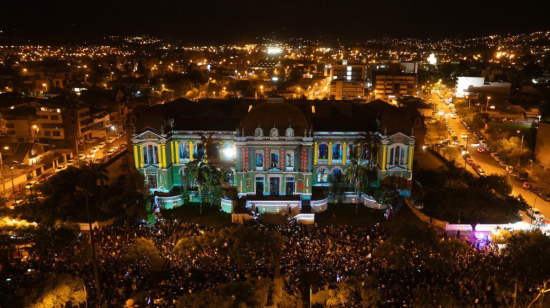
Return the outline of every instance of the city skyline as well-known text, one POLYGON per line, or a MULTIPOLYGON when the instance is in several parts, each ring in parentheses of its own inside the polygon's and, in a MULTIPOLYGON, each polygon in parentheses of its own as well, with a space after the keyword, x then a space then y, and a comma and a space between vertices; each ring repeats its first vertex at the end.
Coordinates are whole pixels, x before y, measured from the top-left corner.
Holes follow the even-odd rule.
POLYGON ((511 34, 549 30, 550 24, 544 15, 550 6, 547 2, 535 0, 521 6, 511 1, 503 1, 497 6, 490 2, 482 3, 472 1, 450 2, 426 1, 421 5, 404 1, 386 3, 379 1, 349 1, 337 5, 330 1, 302 2, 281 1, 269 4, 245 0, 231 3, 217 0, 193 2, 164 1, 152 3, 148 1, 119 1, 112 3, 103 0, 86 3, 63 1, 54 4, 29 1, 7 3, 0 17, 0 29, 6 37, 36 40, 86 40, 113 35, 128 35, 149 34, 158 37, 180 39, 193 43, 239 43, 257 37, 275 37, 283 39, 294 37, 312 39, 322 38, 337 39, 347 43, 388 36, 399 38, 409 37, 422 39, 463 38, 486 35, 511 34))

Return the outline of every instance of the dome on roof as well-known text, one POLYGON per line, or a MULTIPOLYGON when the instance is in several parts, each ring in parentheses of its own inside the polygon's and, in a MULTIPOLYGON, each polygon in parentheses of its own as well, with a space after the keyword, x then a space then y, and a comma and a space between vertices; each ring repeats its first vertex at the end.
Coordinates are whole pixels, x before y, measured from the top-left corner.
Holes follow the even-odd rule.
POLYGON ((288 103, 260 103, 252 108, 248 114, 241 120, 241 128, 244 128, 244 132, 245 136, 254 136, 257 128, 261 127, 264 136, 268 136, 272 133, 272 129, 275 127, 279 136, 284 135, 286 130, 289 126, 293 129, 295 136, 304 136, 304 130, 309 127, 308 122, 303 113, 298 107, 288 103))

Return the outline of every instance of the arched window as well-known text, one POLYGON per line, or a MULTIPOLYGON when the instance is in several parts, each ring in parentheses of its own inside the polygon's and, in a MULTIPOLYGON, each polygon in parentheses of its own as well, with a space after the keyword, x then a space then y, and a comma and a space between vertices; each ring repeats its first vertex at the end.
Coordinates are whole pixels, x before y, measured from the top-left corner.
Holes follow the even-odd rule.
POLYGON ((179 153, 180 163, 185 159, 189 159, 190 157, 189 144, 186 142, 180 142, 179 145, 179 153))
POLYGON ((326 183, 327 181, 328 173, 326 169, 322 168, 320 169, 318 169, 317 174, 318 182, 321 183, 326 183))
POLYGON ((341 160, 343 155, 343 148, 341 144, 337 143, 332 145, 332 159, 335 160, 341 160))
POLYGON ((204 158, 205 150, 204 151, 204 146, 202 143, 198 142, 194 144, 194 158, 199 160, 204 158))
POLYGON ((369 156, 369 148, 368 144, 362 144, 361 146, 360 159, 363 160, 367 160, 369 156))
POLYGON ((159 157, 158 154, 158 148, 155 144, 155 146, 152 146, 152 154, 153 152, 152 157, 153 157, 152 164, 158 164, 159 159, 157 158, 159 157))
POLYGON ((332 182, 335 183, 340 183, 342 178, 342 171, 340 169, 336 168, 332 170, 332 182))
POLYGON ((328 145, 326 144, 320 144, 318 150, 318 158, 321 159, 328 159, 328 145))
POLYGON ((351 158, 356 158, 356 154, 355 145, 351 143, 349 143, 347 144, 346 153, 346 160, 349 161, 350 161, 351 158))
POLYGON ((406 152, 406 151, 405 147, 401 146, 394 146, 396 147, 390 149, 390 151, 389 164, 392 165, 401 166, 405 164, 406 156, 405 158, 406 152))
POLYGON ((150 158, 149 150, 149 146, 144 146, 143 149, 143 160, 144 164, 149 164, 149 156, 150 158))

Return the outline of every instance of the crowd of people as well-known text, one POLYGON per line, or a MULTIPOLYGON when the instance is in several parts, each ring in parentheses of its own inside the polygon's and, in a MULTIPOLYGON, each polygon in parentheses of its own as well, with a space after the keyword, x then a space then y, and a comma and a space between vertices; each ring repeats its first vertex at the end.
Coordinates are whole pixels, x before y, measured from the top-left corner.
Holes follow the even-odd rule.
MULTIPOLYGON (((179 239, 202 236, 206 232, 219 232, 232 227, 213 227, 169 221, 162 221, 151 228, 141 221, 125 221, 93 231, 98 247, 99 276, 101 281, 102 305, 109 307, 124 307, 127 300, 140 295, 147 307, 176 307, 176 300, 184 294, 191 294, 225 283, 245 280, 249 278, 273 278, 276 270, 283 279, 288 294, 299 294, 310 287, 303 281, 305 276, 314 278, 307 281, 315 286, 315 291, 335 288, 352 277, 362 278, 371 277, 376 279, 382 298, 378 304, 383 307, 414 307, 420 290, 436 305, 442 301, 441 294, 452 297, 467 307, 496 306, 495 282, 490 278, 501 274, 501 256, 489 246, 478 250, 472 243, 468 249, 452 248, 446 255, 430 246, 411 243, 388 244, 392 236, 392 231, 378 226, 365 227, 345 226, 302 226, 292 222, 282 225, 267 226, 255 221, 248 226, 262 232, 278 232, 284 239, 280 258, 259 257, 247 268, 238 267, 231 258, 212 247, 190 254, 177 254, 174 249, 179 239), (142 259, 129 263, 123 262, 122 249, 138 238, 151 239, 160 253, 163 263, 154 270, 152 263, 142 259), (446 271, 434 269, 434 263, 444 258, 453 266, 446 271), (379 252, 383 250, 392 255, 392 260, 379 252)), ((58 254, 51 260, 37 259, 31 254, 27 265, 34 270, 24 277, 15 278, 22 285, 35 279, 37 275, 49 275, 66 272, 83 279, 87 287, 89 307, 97 306, 92 260, 82 263, 72 261, 73 256, 58 254)), ((86 234, 80 234, 79 241, 88 242, 86 234)), ((440 241, 447 241, 447 237, 441 237, 440 241)))

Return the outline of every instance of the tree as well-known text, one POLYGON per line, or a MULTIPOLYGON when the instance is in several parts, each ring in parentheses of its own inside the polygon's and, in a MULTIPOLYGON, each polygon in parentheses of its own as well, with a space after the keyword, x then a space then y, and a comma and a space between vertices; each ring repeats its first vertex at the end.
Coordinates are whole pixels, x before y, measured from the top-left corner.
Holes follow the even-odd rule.
POLYGON ((456 187, 461 186, 464 182, 465 177, 465 173, 464 169, 459 167, 454 159, 446 162, 437 170, 442 174, 442 178, 445 179, 445 183, 451 187, 456 187))
POLYGON ((347 177, 350 184, 354 186, 357 194, 356 203, 356 214, 358 209, 358 204, 361 197, 362 187, 362 183, 367 182, 368 186, 369 174, 369 167, 358 160, 354 158, 351 158, 352 165, 346 169, 345 173, 347 177))
POLYGON ((158 250, 155 246, 153 241, 149 239, 139 238, 131 244, 122 248, 122 256, 125 261, 129 263, 134 262, 138 260, 144 260, 150 264, 154 261, 153 260, 160 257, 160 254, 158 250))
POLYGON ((435 125, 435 128, 438 135, 438 140, 445 136, 447 136, 446 135, 448 131, 447 127, 443 121, 437 121, 435 125))
MULTIPOLYGON (((508 239, 507 244, 503 251, 506 272, 512 274, 512 280, 509 282, 514 282, 514 289, 530 288, 534 290, 539 290, 539 295, 535 298, 533 302, 539 299, 543 302, 544 300, 542 291, 546 291, 546 285, 550 279, 550 265, 547 261, 550 257, 550 238, 543 233, 538 228, 530 232, 522 231, 515 231, 508 239)), ((518 303, 521 305, 527 303, 518 303)))
POLYGON ((81 305, 86 302, 86 294, 84 281, 80 278, 73 277, 68 274, 61 274, 50 278, 45 281, 46 282, 36 284, 37 288, 29 292, 29 290, 21 290, 21 295, 26 303, 25 307, 34 308, 51 308, 64 307, 68 304, 75 306, 81 305))

